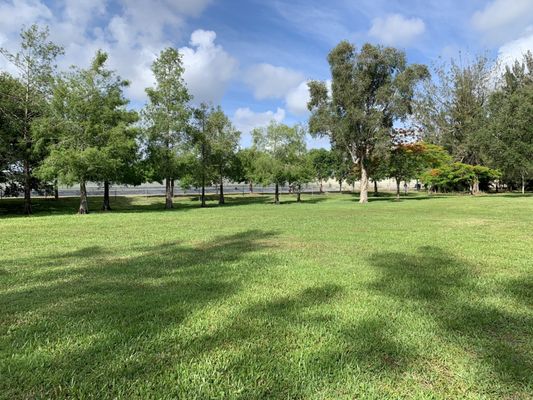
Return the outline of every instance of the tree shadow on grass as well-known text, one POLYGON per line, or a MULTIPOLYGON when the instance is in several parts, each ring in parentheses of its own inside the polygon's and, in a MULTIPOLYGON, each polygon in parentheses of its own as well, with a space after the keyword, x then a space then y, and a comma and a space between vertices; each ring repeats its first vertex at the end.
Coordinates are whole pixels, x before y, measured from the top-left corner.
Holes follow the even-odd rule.
POLYGON ((176 355, 182 353, 183 337, 170 342, 165 332, 177 328, 188 318, 196 318, 209 309, 209 305, 219 303, 238 292, 247 281, 275 263, 275 257, 266 252, 276 232, 253 230, 223 237, 195 246, 186 246, 176 243, 167 243, 159 246, 138 249, 134 257, 114 257, 104 250, 89 248, 55 256, 62 261, 64 268, 45 268, 37 277, 29 279, 17 290, 7 290, 0 293, 0 353, 5 362, 0 363, 0 392, 8 398, 27 397, 109 397, 120 396, 119 391, 129 389, 125 382, 134 382, 165 370, 170 359, 176 361, 176 355), (72 271, 69 267, 80 262, 72 271))
MULTIPOLYGON (((187 346, 191 360, 201 358, 203 354, 212 354, 223 349, 230 349, 233 354, 224 368, 225 374, 217 384, 223 387, 230 387, 237 381, 244 383, 234 398, 245 399, 286 398, 308 398, 325 389, 329 384, 342 385, 346 371, 362 370, 371 374, 386 374, 405 370, 415 353, 393 338, 393 327, 385 320, 371 317, 358 319, 349 325, 343 322, 331 311, 334 303, 342 298, 344 291, 342 286, 326 283, 315 286, 310 286, 293 294, 280 296, 249 305, 213 332, 197 337, 187 346), (309 337, 316 344, 309 348, 309 337)), ((213 393, 199 389, 195 395, 200 398, 210 398, 213 393)))
MULTIPOLYGON (((393 202, 430 200, 440 198, 446 197, 446 196, 431 194, 433 195, 429 195, 425 193, 411 193, 407 195, 402 194, 400 197, 400 200, 398 200, 395 193, 388 192, 388 193, 369 194, 368 202, 393 202)), ((353 194, 353 201, 359 201, 359 194, 353 194)))
MULTIPOLYGON (((89 214, 103 214, 153 212, 159 211, 164 212, 180 211, 193 209, 199 206, 193 202, 194 196, 181 197, 179 201, 175 201, 173 209, 167 210, 164 208, 165 200, 163 196, 120 196, 111 198, 111 211, 101 211, 103 198, 99 196, 88 196, 89 214)), ((50 198, 34 198, 32 202, 33 213, 31 217, 39 217, 53 215, 72 215, 77 213, 79 206, 79 197, 62 197, 57 200, 50 198)), ((0 201, 0 218, 19 217, 24 216, 23 211, 23 199, 4 199, 0 201)))
MULTIPOLYGON (((111 198, 111 211, 101 211, 102 197, 88 197, 90 214, 109 214, 155 212, 177 212, 194 210, 200 208, 199 196, 192 195, 175 197, 174 208, 169 210, 164 208, 164 196, 120 196, 111 198)), ((79 197, 63 197, 57 200, 50 198, 33 198, 33 217, 38 217, 54 215, 71 215, 76 214, 79 207, 79 197)), ((212 195, 207 195, 207 203, 205 208, 228 207, 267 204, 273 204, 273 194, 259 194, 257 195, 227 195, 225 204, 221 206, 218 203, 218 196, 212 195)), ((23 217, 23 199, 10 199, 0 199, 0 219, 18 217, 23 217)), ((324 197, 302 195, 302 204, 314 204, 327 199, 324 197)), ((282 204, 291 204, 296 203, 296 196, 284 194, 281 198, 282 204)))
MULTIPOLYGON (((533 336, 533 319, 531 313, 508 311, 504 305, 496 306, 487 300, 487 288, 478 285, 479 280, 476 272, 481 267, 472 265, 452 255, 437 247, 421 247, 416 254, 396 252, 382 252, 372 255, 369 259, 370 263, 381 271, 381 277, 371 285, 372 289, 402 301, 405 306, 434 320, 438 328, 437 335, 446 341, 459 345, 479 360, 481 371, 489 365, 490 377, 480 371, 480 379, 499 382, 509 391, 526 393, 533 388, 533 350, 531 343, 533 336)), ((532 283, 512 281, 493 288, 492 294, 497 293, 498 297, 510 298, 514 296, 526 304, 531 301, 530 291, 532 283)))

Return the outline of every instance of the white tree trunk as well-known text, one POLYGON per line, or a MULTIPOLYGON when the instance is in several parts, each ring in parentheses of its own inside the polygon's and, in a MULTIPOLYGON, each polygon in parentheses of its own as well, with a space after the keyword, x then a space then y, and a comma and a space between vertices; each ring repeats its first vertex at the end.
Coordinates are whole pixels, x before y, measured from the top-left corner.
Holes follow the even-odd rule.
POLYGON ((367 203, 368 201, 368 188, 369 184, 368 173, 366 167, 364 163, 364 158, 361 158, 360 161, 361 176, 360 187, 360 198, 359 203, 367 203))

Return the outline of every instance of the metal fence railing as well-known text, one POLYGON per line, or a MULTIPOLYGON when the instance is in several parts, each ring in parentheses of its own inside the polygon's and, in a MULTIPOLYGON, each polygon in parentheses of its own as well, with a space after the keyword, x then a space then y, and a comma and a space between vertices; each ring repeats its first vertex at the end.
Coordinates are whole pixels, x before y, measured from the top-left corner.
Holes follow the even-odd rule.
MULTIPOLYGON (((165 194, 165 186, 151 183, 138 186, 114 185, 110 186, 110 196, 161 196, 165 194)), ((224 192, 228 194, 246 194, 250 192, 248 184, 240 183, 231 183, 229 182, 224 184, 224 192)), ((181 188, 177 183, 174 189, 175 196, 184 195, 189 195, 193 196, 201 194, 201 188, 197 187, 181 188)), ((60 197, 76 197, 80 194, 78 185, 70 187, 60 187, 58 191, 60 197)), ((273 194, 275 191, 275 185, 269 185, 265 186, 259 185, 253 185, 253 192, 257 194, 273 194)), ((88 196, 103 196, 104 190, 102 185, 94 184, 87 184, 88 196)), ((339 183, 330 180, 323 183, 321 188, 325 192, 338 192, 340 189, 339 183)), ((318 193, 320 190, 320 183, 310 183, 302 186, 302 191, 308 193, 318 193)), ((379 190, 390 191, 395 190, 395 184, 391 181, 383 181, 378 183, 379 190)), ((353 185, 349 185, 345 182, 342 186, 343 191, 359 191, 359 181, 353 185)), ((219 190, 219 185, 206 186, 206 193, 211 195, 218 194, 219 190)), ((280 193, 291 193, 291 188, 287 185, 279 187, 280 193)), ((31 196, 40 196, 38 192, 33 192, 31 196)), ((4 195, 1 185, 0 187, 0 196, 4 195)), ((372 190, 372 183, 369 189, 372 190)), ((20 192, 19 196, 24 195, 20 192)))
MULTIPOLYGON (((110 196, 161 196, 165 194, 165 186, 120 186, 111 186, 110 191, 110 196)), ((251 192, 248 184, 224 184, 224 194, 247 194, 251 192)), ((201 188, 194 187, 188 188, 183 188, 176 186, 173 191, 176 196, 183 195, 189 195, 194 196, 201 194, 201 188)), ((255 194, 273 194, 276 186, 272 185, 265 186, 257 185, 252 187, 255 194)), ((59 196, 63 197, 80 196, 79 188, 74 187, 70 188, 59 188, 59 196)), ((98 186, 87 186, 88 196, 103 196, 104 192, 103 188, 98 186)), ((320 190, 320 185, 304 185, 301 191, 318 193, 320 190)), ((206 186, 205 193, 209 195, 215 195, 219 193, 219 186, 206 186)), ((323 191, 328 192, 339 191, 339 184, 335 185, 323 185, 323 191)), ((281 193, 290 193, 291 189, 288 185, 278 187, 281 193)), ((344 186, 342 190, 350 190, 352 187, 344 186)))

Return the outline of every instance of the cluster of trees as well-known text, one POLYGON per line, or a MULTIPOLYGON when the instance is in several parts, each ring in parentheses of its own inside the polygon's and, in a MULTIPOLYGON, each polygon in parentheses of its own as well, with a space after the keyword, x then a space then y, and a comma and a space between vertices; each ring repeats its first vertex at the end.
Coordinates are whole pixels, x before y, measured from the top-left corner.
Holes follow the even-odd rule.
POLYGON ((398 195, 400 181, 418 178, 433 190, 462 190, 467 188, 474 194, 480 190, 480 185, 488 188, 489 182, 497 180, 512 188, 519 182, 523 193, 533 169, 533 55, 529 52, 501 75, 483 56, 462 67, 456 63, 435 68, 436 80, 431 80, 428 67, 416 64, 408 65, 404 53, 393 48, 365 44, 359 51, 350 43, 343 41, 332 50, 328 56, 331 72, 331 89, 325 82, 313 81, 309 83, 311 98, 308 107, 311 112, 308 128, 312 134, 330 137, 332 148, 351 160, 360 175, 361 189, 360 202, 366 202, 369 178, 375 181, 388 177, 396 179, 398 195), (414 126, 410 129, 394 129, 397 123, 414 126))
POLYGON ((146 181, 166 182, 166 208, 173 208, 174 185, 201 187, 200 206, 206 205, 205 186, 219 185, 219 203, 224 204, 224 181, 248 182, 251 193, 255 184, 275 184, 275 202, 279 203, 279 187, 288 184, 299 200, 303 185, 312 181, 322 182, 334 178, 340 185, 360 181, 360 202, 367 202, 369 182, 389 178, 395 179, 399 197, 401 182, 418 179, 432 190, 469 190, 474 193, 497 180, 511 187, 519 183, 523 192, 533 169, 533 56, 529 53, 497 77, 484 57, 464 67, 454 64, 436 69, 437 81, 431 81, 427 66, 407 63, 404 53, 394 48, 366 44, 358 51, 352 44, 342 41, 328 56, 332 77, 331 88, 324 82, 310 81, 309 128, 272 122, 266 127, 253 129, 251 148, 239 149, 240 134, 220 107, 203 104, 195 107, 183 79, 184 69, 180 53, 171 47, 163 50, 151 66, 156 85, 146 89, 148 100, 140 112, 128 108, 129 102, 123 93, 129 83, 107 67, 108 54, 98 51, 87 68, 72 67, 68 72, 58 72, 55 61, 64 49, 48 40, 48 30, 34 26, 22 31, 20 52, 13 54, 2 48, 0 52, 18 71, 16 76, 0 71, 0 180, 7 195, 23 193, 25 213, 31 214, 31 192, 56 193, 58 184, 80 184, 80 213, 88 213, 86 183, 101 182, 104 189, 103 210, 110 210, 109 186, 116 183, 136 185, 146 181), (305 133, 330 137, 331 150, 318 149, 306 150, 305 133), (403 124, 417 127, 406 129, 394 127, 403 124))

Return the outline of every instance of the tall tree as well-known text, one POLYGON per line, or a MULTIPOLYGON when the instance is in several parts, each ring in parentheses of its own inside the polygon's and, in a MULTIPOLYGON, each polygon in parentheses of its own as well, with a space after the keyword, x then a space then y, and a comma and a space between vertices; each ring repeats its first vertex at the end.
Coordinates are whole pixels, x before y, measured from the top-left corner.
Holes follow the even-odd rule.
POLYGON ((287 182, 291 166, 298 154, 305 152, 305 132, 300 126, 296 125, 292 127, 287 125, 271 121, 267 127, 257 128, 252 131, 253 142, 253 146, 258 150, 265 153, 269 159, 261 158, 262 165, 258 165, 259 174, 263 183, 273 183, 275 186, 275 204, 279 204, 279 188, 287 182))
POLYGON ((17 181, 13 181, 14 170, 18 167, 20 151, 19 144, 22 130, 21 125, 24 118, 24 109, 19 102, 13 101, 13 97, 22 94, 24 90, 23 85, 16 79, 6 73, 0 73, 0 182, 5 183, 10 182, 10 184, 6 184, 5 189, 7 193, 18 191, 17 181))
POLYGON ((486 57, 479 56, 472 60, 451 60, 449 64, 438 65, 433 69, 437 79, 425 82, 416 103, 414 116, 417 122, 422 126, 425 133, 425 140, 442 146, 453 156, 456 161, 473 165, 480 164, 486 161, 483 153, 481 144, 483 128, 487 123, 486 105, 491 91, 494 85, 494 76, 493 69, 486 57))
POLYGON ((416 84, 421 80, 430 76, 425 66, 415 64, 408 66, 404 53, 394 48, 365 44, 358 53, 352 44, 343 41, 332 50, 328 57, 332 76, 331 97, 325 82, 311 81, 309 85, 311 98, 307 106, 312 114, 309 121, 310 132, 319 135, 328 135, 336 145, 345 147, 354 164, 358 165, 361 175, 360 203, 368 202, 368 165, 377 143, 386 140, 395 120, 405 120, 410 114, 416 84))
POLYGON ((165 209, 173 209, 173 200, 174 180, 179 178, 181 172, 179 157, 184 150, 184 146, 188 139, 191 110, 189 103, 191 99, 183 79, 184 68, 181 55, 176 49, 168 48, 163 50, 151 66, 156 82, 155 87, 146 89, 148 96, 148 102, 142 112, 142 116, 146 134, 146 147, 155 180, 164 181, 166 186, 165 193, 165 209))
POLYGON ((526 179, 533 175, 533 54, 529 52, 524 55, 522 60, 517 62, 512 66, 505 69, 503 86, 492 94, 489 103, 489 123, 486 130, 483 147, 489 155, 491 165, 501 170, 505 179, 509 181, 519 181, 522 193, 525 193, 526 179))
POLYGON ((205 190, 207 185, 213 182, 215 175, 211 164, 212 154, 212 150, 210 138, 210 132, 212 128, 211 117, 214 110, 206 104, 202 103, 198 108, 194 109, 193 113, 194 121, 192 128, 191 142, 194 152, 193 164, 197 165, 196 169, 193 165, 189 165, 188 181, 192 182, 201 187, 200 200, 200 207, 206 207, 206 195, 205 190))
POLYGON ((232 168, 235 159, 240 137, 240 133, 233 125, 228 117, 227 117, 219 106, 209 115, 208 124, 208 139, 210 143, 211 154, 211 158, 210 162, 218 175, 219 191, 219 205, 225 204, 224 193, 224 187, 223 185, 224 179, 232 175, 232 168))
POLYGON ((18 73, 17 77, 21 84, 21 89, 4 95, 10 96, 11 101, 17 103, 17 109, 22 111, 22 115, 12 115, 11 118, 17 118, 20 131, 14 150, 18 153, 17 157, 21 161, 24 180, 24 212, 28 215, 32 213, 31 197, 32 183, 32 172, 42 157, 42 148, 36 151, 32 130, 32 125, 36 118, 44 114, 52 89, 52 85, 56 69, 55 60, 64 51, 61 47, 48 40, 49 32, 48 28, 42 29, 36 25, 32 25, 28 29, 22 30, 20 50, 17 54, 0 47, 0 52, 16 69, 18 73))
MULTIPOLYGON (((98 50, 89 69, 75 69, 59 79, 53 93, 49 114, 36 122, 36 137, 45 138, 48 134, 54 137, 49 154, 37 171, 44 178, 57 177, 62 183, 71 184, 78 182, 80 186, 80 204, 78 212, 84 214, 89 213, 86 184, 90 181, 103 181, 118 180, 128 161, 136 151, 135 132, 130 125, 137 120, 137 113, 124 108, 128 102, 123 96, 123 88, 128 84, 105 68, 107 53, 98 50)), ((107 201, 104 205, 109 209, 109 195, 107 201)))

